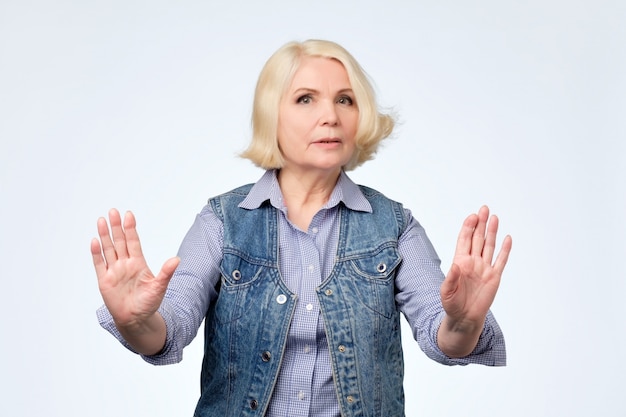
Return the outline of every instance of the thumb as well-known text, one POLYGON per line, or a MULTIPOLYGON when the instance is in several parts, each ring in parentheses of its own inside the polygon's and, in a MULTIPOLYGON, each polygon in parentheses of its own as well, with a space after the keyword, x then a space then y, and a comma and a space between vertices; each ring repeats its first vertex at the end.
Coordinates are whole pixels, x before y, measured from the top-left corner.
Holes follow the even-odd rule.
POLYGON ((456 292, 457 287, 458 287, 461 274, 461 270, 459 266, 453 263, 451 266, 449 271, 440 287, 440 291, 442 299, 446 299, 456 292))
POLYGON ((159 281, 166 286, 169 282, 172 277, 174 272, 180 263, 180 257, 175 257, 167 260, 163 265, 159 273, 156 277, 156 280, 159 281))

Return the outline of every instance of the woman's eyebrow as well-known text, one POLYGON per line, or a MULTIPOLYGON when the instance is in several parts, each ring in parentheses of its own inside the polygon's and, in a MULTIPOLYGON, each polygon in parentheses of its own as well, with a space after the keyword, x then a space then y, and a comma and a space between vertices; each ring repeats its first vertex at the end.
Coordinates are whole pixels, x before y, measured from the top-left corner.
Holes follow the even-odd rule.
MULTIPOLYGON (((293 91, 292 94, 305 93, 319 93, 319 91, 313 88, 304 87, 300 87, 293 91)), ((338 90, 336 94, 342 94, 349 93, 353 94, 353 89, 351 88, 345 88, 338 90)))
POLYGON ((319 91, 312 88, 305 87, 301 87, 294 90, 292 94, 305 93, 318 93, 319 91))

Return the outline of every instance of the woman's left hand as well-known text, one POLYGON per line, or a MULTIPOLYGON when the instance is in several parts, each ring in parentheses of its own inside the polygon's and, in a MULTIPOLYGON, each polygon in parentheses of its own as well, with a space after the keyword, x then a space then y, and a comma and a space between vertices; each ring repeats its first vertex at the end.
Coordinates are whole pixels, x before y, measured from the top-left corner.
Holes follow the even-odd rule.
POLYGON ((486 316, 497 292, 502 274, 512 247, 512 240, 510 236, 505 237, 500 251, 493 263, 498 225, 498 219, 494 214, 490 219, 488 206, 482 206, 478 213, 468 216, 464 222, 459 235, 452 266, 440 288, 441 299, 446 315, 438 336, 439 344, 443 351, 446 346, 456 356, 465 356, 461 353, 469 354, 473 349, 482 330, 486 316), (450 332, 453 338, 442 337, 442 327, 445 333, 450 332))

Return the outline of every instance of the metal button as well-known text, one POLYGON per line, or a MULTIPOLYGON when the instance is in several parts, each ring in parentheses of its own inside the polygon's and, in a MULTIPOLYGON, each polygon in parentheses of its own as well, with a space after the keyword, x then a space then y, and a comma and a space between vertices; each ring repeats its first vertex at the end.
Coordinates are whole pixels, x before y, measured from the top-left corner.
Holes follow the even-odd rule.
POLYGON ((250 401, 250 407, 252 410, 256 410, 258 407, 258 401, 255 399, 254 399, 250 401))
POLYGON ((241 278, 241 272, 238 270, 234 270, 231 275, 234 280, 240 280, 241 278))
POLYGON ((343 352, 341 353, 345 352, 346 349, 344 345, 339 345, 338 348, 339 352, 343 352))
POLYGON ((263 361, 266 362, 270 361, 271 357, 271 353, 268 351, 264 351, 261 356, 263 361))
POLYGON ((276 301, 279 304, 284 304, 287 300, 287 299, 286 295, 282 294, 281 294, 277 296, 276 301))
POLYGON ((377 271, 380 273, 384 273, 386 271, 387 267, 385 263, 381 263, 377 265, 377 271))
POLYGON ((327 289, 325 292, 326 295, 328 296, 332 295, 333 291, 331 289, 327 289))
POLYGON ((349 396, 346 397, 346 399, 348 403, 352 403, 354 402, 354 398, 353 397, 349 395, 349 396))

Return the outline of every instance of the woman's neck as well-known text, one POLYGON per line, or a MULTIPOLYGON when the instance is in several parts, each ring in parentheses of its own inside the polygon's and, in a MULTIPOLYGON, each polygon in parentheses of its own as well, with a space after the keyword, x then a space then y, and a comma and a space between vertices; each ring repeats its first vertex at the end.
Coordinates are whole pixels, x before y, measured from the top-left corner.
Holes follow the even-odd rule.
POLYGON ((302 230, 307 231, 313 217, 328 201, 337 182, 341 172, 340 170, 332 172, 303 172, 297 173, 287 169, 281 169, 278 173, 278 180, 287 210, 289 220, 302 230))

